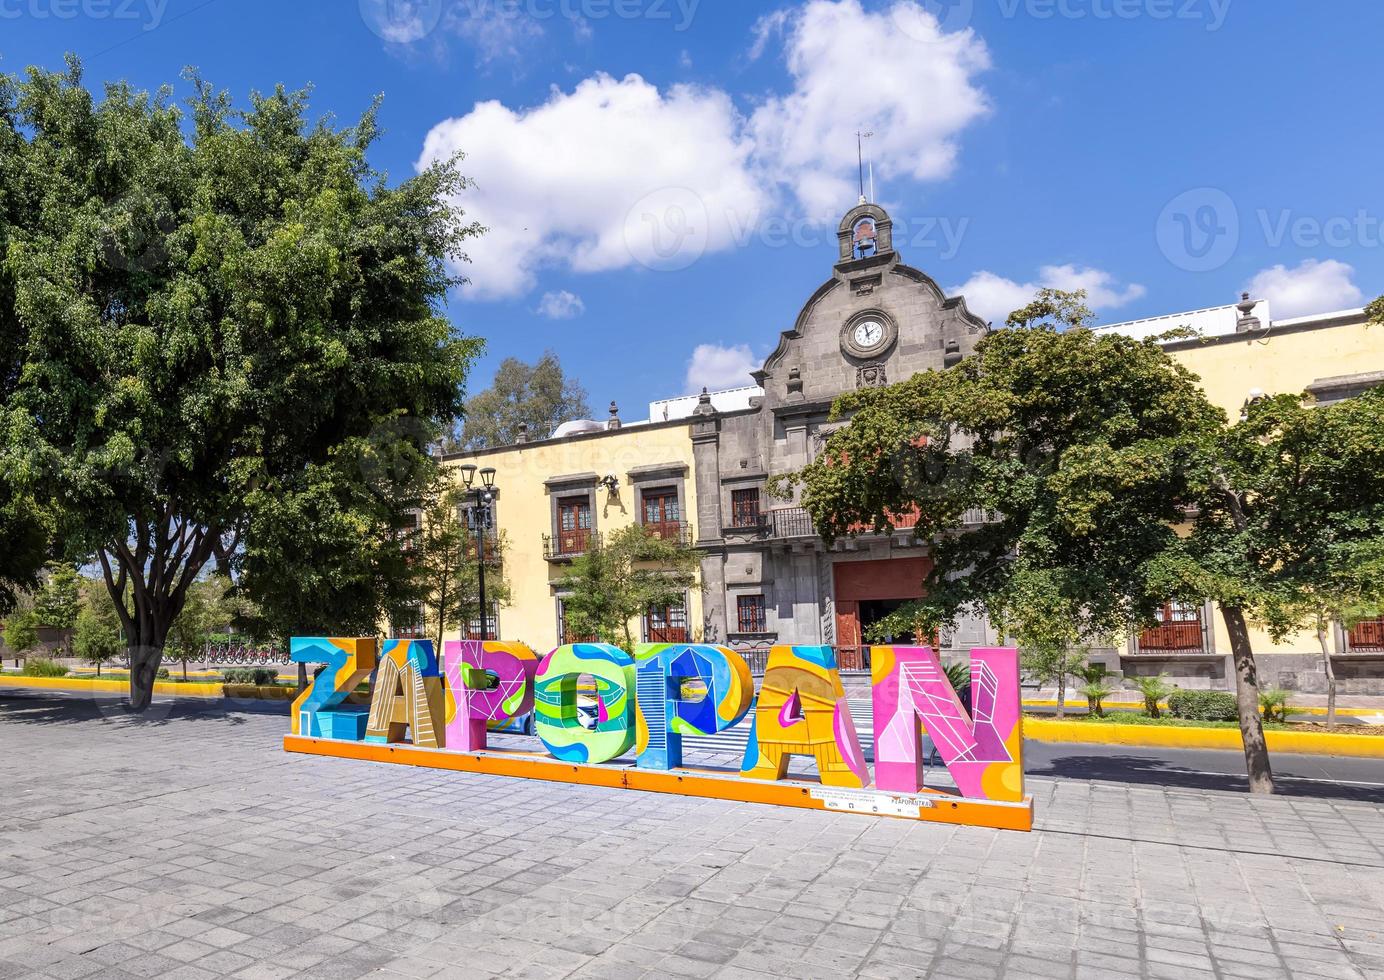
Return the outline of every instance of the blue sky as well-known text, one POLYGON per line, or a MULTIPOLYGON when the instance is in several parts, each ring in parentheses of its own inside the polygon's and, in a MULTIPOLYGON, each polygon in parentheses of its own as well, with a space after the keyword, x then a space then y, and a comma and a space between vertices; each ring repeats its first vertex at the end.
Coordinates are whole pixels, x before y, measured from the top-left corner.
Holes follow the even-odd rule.
POLYGON ((463 150, 480 187, 462 203, 495 230, 473 246, 472 284, 454 295, 449 311, 460 329, 490 343, 474 385, 484 386, 500 358, 554 350, 586 387, 598 416, 613 398, 627 420, 643 416, 647 401, 746 379, 831 269, 835 218, 856 203, 854 132, 871 129, 878 198, 906 228, 898 243, 905 258, 997 320, 1038 285, 1089 286, 1103 322, 1229 303, 1245 288, 1269 298, 1276 318, 1358 306, 1384 291, 1384 203, 1378 178, 1384 130, 1373 106, 1384 6, 1372 0, 876 0, 745 3, 703 0, 0 0, 0 71, 59 66, 67 50, 84 57, 90 83, 123 78, 145 88, 176 80, 187 64, 240 97, 253 88, 314 85, 314 108, 350 121, 381 92, 385 132, 373 163, 402 180, 427 156, 463 150))

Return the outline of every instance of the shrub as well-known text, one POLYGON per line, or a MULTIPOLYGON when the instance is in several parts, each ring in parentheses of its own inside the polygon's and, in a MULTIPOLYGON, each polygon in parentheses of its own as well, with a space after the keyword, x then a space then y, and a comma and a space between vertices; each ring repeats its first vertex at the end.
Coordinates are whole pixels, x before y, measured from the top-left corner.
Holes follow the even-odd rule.
POLYGON ((1132 679, 1133 687, 1138 690, 1144 699, 1146 711, 1150 718, 1157 719, 1161 717, 1161 706, 1160 702, 1176 692, 1177 688, 1169 684, 1166 675, 1161 674, 1156 677, 1142 677, 1132 679))
POLYGON ((156 674, 156 680, 169 680, 171 677, 170 669, 166 668, 159 668, 156 674))
POLYGON ((1276 688, 1260 692, 1259 698, 1261 710, 1266 721, 1286 722, 1288 717, 1292 710, 1289 705, 1290 692, 1276 688))
POLYGON ((50 658, 42 657, 26 658, 22 675, 41 678, 56 678, 65 677, 68 673, 68 669, 50 658))
POLYGON ((1209 721, 1234 721, 1238 719, 1238 704, 1234 694, 1221 691, 1202 691, 1178 690, 1169 697, 1169 710, 1174 717, 1188 720, 1209 721))
POLYGON ((232 668, 221 671, 226 684, 258 686, 277 686, 278 680, 278 671, 273 668, 255 667, 257 668, 232 668))

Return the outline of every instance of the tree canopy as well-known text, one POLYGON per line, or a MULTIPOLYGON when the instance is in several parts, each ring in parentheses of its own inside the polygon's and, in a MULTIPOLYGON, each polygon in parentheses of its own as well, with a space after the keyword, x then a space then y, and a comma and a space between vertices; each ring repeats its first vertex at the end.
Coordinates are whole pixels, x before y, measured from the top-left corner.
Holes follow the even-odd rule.
POLYGON ((1154 578, 1184 516, 1179 504, 1190 496, 1185 465, 1189 441, 1222 425, 1225 416, 1205 399, 1195 380, 1156 343, 1078 329, 1056 330, 1052 320, 1081 322, 1082 295, 1049 294, 1015 317, 1040 323, 990 333, 967 360, 947 371, 929 371, 894 386, 847 394, 832 413, 852 420, 831 435, 820 458, 799 475, 803 502, 828 540, 867 530, 887 531, 916 514, 915 537, 935 543, 926 598, 895 614, 894 633, 909 632, 916 622, 926 634, 953 623, 961 613, 982 613, 1027 645, 1062 645, 1110 637, 1151 619, 1164 599, 1154 578))
MULTIPOLYGON (((1300 394, 1264 398, 1246 407, 1244 418, 1207 441, 1196 459, 1197 515, 1191 535, 1180 543, 1188 563, 1168 588, 1216 600, 1227 623, 1236 665, 1243 726, 1252 733, 1259 729, 1257 673, 1246 620, 1266 625, 1276 639, 1306 627, 1324 632, 1323 618, 1345 619, 1352 608, 1384 602, 1384 404, 1384 390, 1377 389, 1343 402, 1319 407, 1300 394)), ((1273 785, 1266 753, 1251 759, 1251 778, 1267 790, 1273 785)), ((1331 672, 1329 652, 1324 650, 1326 669, 1331 672)))
POLYGON ((460 450, 473 450, 513 445, 519 441, 521 426, 527 425, 528 439, 536 441, 548 438, 562 423, 589 417, 591 413, 585 391, 576 380, 567 377, 556 354, 549 350, 532 366, 514 357, 503 361, 490 388, 470 399, 466 406, 466 418, 460 438, 452 448, 460 450))
POLYGON ((0 86, 0 125, 7 220, 2 270, 6 392, 0 473, 21 474, 20 498, 50 500, 58 551, 74 561, 97 556, 130 646, 132 704, 146 707, 168 633, 197 577, 213 563, 256 602, 265 631, 370 631, 401 597, 396 529, 436 474, 429 448, 453 423, 463 406, 465 377, 480 344, 458 336, 441 311, 464 240, 480 231, 448 203, 467 183, 452 159, 392 188, 365 158, 378 134, 374 108, 346 129, 309 120, 306 92, 253 93, 245 110, 195 76, 185 113, 166 89, 152 95, 112 83, 99 101, 84 87, 76 61, 63 72, 31 71, 0 86))
POLYGON ((683 604, 687 590, 696 584, 700 565, 700 553, 678 541, 661 538, 642 525, 630 525, 601 538, 594 539, 587 553, 574 559, 570 570, 559 582, 568 629, 576 635, 592 635, 606 643, 621 643, 626 651, 633 652, 635 636, 630 627, 653 608, 683 604))

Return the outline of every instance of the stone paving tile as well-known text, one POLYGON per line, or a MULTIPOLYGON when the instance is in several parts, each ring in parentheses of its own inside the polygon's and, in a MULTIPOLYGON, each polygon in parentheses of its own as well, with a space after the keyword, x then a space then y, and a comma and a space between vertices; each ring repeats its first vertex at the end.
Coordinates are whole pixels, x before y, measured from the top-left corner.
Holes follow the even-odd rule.
POLYGON ((98 978, 471 978, 814 977, 929 978, 1384 977, 1384 807, 1312 798, 1258 799, 1227 793, 1090 782, 1033 780, 1039 829, 1024 835, 287 756, 281 750, 282 716, 158 707, 148 720, 131 720, 87 702, 29 696, 0 702, 0 977, 98 978))

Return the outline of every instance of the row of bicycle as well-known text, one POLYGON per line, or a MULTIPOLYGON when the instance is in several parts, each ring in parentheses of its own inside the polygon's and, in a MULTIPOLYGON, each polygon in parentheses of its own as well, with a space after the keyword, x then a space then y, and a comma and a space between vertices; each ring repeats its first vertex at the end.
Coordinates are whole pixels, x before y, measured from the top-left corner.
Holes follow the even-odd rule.
POLYGON ((245 645, 206 646, 202 662, 211 665, 269 666, 289 665, 291 661, 288 651, 245 645))

